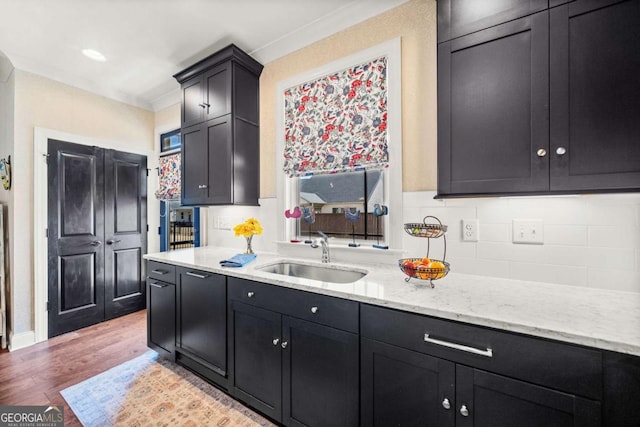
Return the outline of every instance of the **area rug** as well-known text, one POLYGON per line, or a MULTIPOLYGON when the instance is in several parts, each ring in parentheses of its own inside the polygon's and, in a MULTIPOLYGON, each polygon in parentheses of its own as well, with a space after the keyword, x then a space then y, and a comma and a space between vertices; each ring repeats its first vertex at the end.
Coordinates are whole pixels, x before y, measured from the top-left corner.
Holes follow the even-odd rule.
POLYGON ((166 360, 158 360, 156 352, 149 351, 143 355, 122 364, 60 392, 81 423, 86 427, 119 426, 177 426, 192 427, 209 426, 224 427, 273 426, 273 424, 185 369, 166 360))

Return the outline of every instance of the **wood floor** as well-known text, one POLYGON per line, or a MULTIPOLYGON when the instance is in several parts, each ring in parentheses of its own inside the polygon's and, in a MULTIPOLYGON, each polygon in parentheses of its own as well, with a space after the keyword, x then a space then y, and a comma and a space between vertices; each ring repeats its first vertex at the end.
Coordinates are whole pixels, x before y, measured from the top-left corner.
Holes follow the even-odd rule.
POLYGON ((0 353, 0 405, 65 405, 65 427, 81 425, 62 397, 59 392, 64 389, 138 356, 149 350, 146 346, 146 310, 138 312, 50 339, 44 342, 17 351, 0 353))

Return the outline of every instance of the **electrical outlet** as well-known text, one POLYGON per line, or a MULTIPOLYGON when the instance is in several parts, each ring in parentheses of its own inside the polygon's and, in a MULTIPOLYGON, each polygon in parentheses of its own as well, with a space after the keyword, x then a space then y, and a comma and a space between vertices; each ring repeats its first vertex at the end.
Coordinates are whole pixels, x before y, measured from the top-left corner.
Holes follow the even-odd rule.
POLYGON ((468 242, 478 242, 478 227, 479 229, 478 219, 462 219, 462 240, 468 242))
POLYGON ((513 243, 520 244, 544 244, 543 220, 537 219, 513 219, 513 243))
POLYGON ((218 219, 218 229, 225 230, 230 230, 232 227, 233 219, 229 217, 219 216, 218 219))

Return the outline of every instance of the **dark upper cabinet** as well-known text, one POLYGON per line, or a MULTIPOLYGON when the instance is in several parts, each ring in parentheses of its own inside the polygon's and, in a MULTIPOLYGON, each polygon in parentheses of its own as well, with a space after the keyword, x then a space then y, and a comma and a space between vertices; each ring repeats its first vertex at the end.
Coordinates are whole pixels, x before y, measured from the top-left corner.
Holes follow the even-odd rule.
MULTIPOLYGON (((438 194, 443 195, 475 195, 638 190, 640 185, 640 122, 636 119, 640 114, 640 34, 640 2, 629 0, 576 0, 571 2, 553 1, 551 9, 536 13, 441 43, 438 47, 438 194)), ((450 17, 438 17, 452 22, 439 22, 439 29, 453 24, 453 11, 450 17)), ((468 2, 451 2, 462 8, 468 2)))
POLYGON ((442 42, 465 35, 500 24, 523 17, 548 8, 548 0, 492 0, 488 1, 468 0, 438 0, 438 42, 442 42))
POLYGON ((551 45, 550 55, 551 97, 550 136, 551 190, 607 190, 640 189, 640 2, 636 0, 616 1, 605 0, 597 1, 578 0, 550 11, 551 45))
POLYGON ((548 12, 542 12, 440 44, 438 48, 438 193, 443 194, 541 191, 548 189, 548 157, 538 155, 538 150, 548 151, 548 103, 549 89, 548 66, 548 12))
POLYGON ((182 96, 182 205, 257 205, 259 194, 259 81, 262 65, 233 44, 173 76, 181 83, 182 96))

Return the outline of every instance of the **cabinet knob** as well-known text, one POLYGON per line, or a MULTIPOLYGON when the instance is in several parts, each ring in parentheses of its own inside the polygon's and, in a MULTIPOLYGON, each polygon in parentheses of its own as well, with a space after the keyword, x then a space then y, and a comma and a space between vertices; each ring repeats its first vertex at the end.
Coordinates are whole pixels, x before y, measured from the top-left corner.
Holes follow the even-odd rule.
POLYGON ((536 153, 538 157, 545 157, 547 153, 546 149, 542 148, 539 148, 536 153))
POLYGON ((556 154, 560 156, 566 154, 567 150, 565 147, 558 147, 556 150, 556 154))
POLYGON ((444 398, 442 402, 443 409, 444 408, 448 410, 452 407, 451 406, 450 402, 448 398, 444 398))
POLYGON ((204 109, 207 105, 205 103, 201 103, 197 105, 204 109))
POLYGON ((273 338, 273 342, 272 340, 274 346, 277 346, 279 342, 279 338, 275 338, 274 340, 273 338))
POLYGON ((287 347, 288 343, 287 341, 283 341, 281 345, 282 348, 285 349, 287 347))
POLYGON ((255 293, 251 291, 247 293, 247 297, 252 298, 255 294, 255 293))
POLYGON ((318 309, 319 308, 315 306, 311 308, 311 311, 313 314, 317 313, 318 309))
POLYGON ((469 415, 469 411, 467 407, 463 404, 460 408, 460 414, 465 417, 468 417, 469 415))

